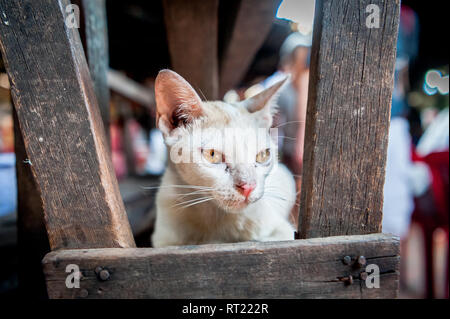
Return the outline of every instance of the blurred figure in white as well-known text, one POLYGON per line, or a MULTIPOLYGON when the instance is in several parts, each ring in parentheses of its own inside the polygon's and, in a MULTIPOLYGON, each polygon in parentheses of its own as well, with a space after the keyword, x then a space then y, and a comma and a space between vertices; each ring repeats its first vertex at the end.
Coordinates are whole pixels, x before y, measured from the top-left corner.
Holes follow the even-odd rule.
MULTIPOLYGON (((299 203, 303 162, 304 137, 305 131, 308 89, 309 75, 309 65, 310 51, 312 40, 312 33, 305 35, 299 32, 294 32, 287 37, 280 49, 280 59, 279 70, 270 77, 265 80, 262 84, 265 89, 287 75, 291 75, 291 81, 285 87, 281 89, 277 102, 279 108, 278 117, 274 124, 278 129, 280 137, 279 144, 279 148, 281 151, 281 160, 291 171, 294 175, 296 181, 297 195, 297 203, 299 203)), ((294 224, 297 225, 299 204, 296 204, 293 209, 291 219, 294 224)))
MULTIPOLYGON (((399 32, 397 46, 397 58, 395 67, 394 82, 394 89, 392 101, 390 129, 389 130, 389 140, 386 167, 386 173, 384 189, 383 219, 382 226, 383 232, 392 233, 402 237, 406 235, 409 228, 410 220, 414 208, 413 195, 413 189, 410 182, 411 177, 410 172, 414 170, 411 157, 412 147, 411 137, 409 131, 409 124, 406 118, 409 111, 409 107, 407 103, 406 94, 409 90, 409 65, 416 58, 418 51, 418 33, 419 27, 417 17, 413 10, 406 6, 402 6, 401 12, 399 32)), ((423 174, 424 170, 419 168, 418 170, 423 174)))

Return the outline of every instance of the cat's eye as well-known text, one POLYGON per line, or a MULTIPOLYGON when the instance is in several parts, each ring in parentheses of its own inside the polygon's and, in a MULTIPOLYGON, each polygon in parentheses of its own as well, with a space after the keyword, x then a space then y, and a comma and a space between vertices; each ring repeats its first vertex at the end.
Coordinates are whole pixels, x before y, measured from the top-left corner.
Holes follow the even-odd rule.
POLYGON ((215 164, 221 163, 223 159, 222 153, 219 152, 213 149, 204 149, 206 150, 202 150, 202 154, 205 159, 210 163, 215 164))
POLYGON ((256 162, 262 164, 263 164, 269 161, 270 157, 270 149, 266 149, 264 150, 259 152, 256 156, 256 162))

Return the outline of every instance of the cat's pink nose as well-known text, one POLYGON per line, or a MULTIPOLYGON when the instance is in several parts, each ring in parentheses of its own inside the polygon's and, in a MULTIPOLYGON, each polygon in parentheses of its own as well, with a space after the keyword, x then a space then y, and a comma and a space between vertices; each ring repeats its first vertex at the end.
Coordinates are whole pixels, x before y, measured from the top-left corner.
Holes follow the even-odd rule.
POLYGON ((251 184, 247 183, 243 183, 241 184, 237 184, 236 187, 240 193, 246 197, 247 198, 250 196, 251 192, 255 189, 256 185, 252 183, 251 184))

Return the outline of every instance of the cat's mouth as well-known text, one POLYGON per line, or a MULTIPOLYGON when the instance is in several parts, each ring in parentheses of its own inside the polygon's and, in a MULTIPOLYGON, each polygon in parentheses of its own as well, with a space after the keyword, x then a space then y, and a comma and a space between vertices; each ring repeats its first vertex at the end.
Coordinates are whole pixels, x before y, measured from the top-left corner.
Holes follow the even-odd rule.
POLYGON ((249 198, 243 197, 243 198, 228 200, 224 200, 222 199, 217 201, 220 203, 221 208, 228 212, 233 213, 237 213, 252 204, 256 202, 259 198, 249 198))

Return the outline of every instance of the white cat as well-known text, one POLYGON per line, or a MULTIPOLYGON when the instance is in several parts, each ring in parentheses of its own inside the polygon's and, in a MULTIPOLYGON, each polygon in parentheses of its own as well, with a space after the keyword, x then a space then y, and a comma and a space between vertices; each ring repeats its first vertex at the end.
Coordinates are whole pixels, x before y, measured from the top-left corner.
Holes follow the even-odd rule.
POLYGON ((157 125, 162 132, 169 151, 169 162, 156 198, 156 222, 152 242, 154 247, 197 244, 234 242, 255 240, 259 241, 294 240, 294 229, 288 220, 289 214, 295 202, 295 184, 292 174, 282 165, 277 163, 277 148, 269 134, 273 116, 275 95, 285 81, 281 81, 252 98, 233 105, 218 101, 202 101, 188 82, 175 72, 168 70, 162 70, 156 79, 155 88, 157 107, 157 125))

